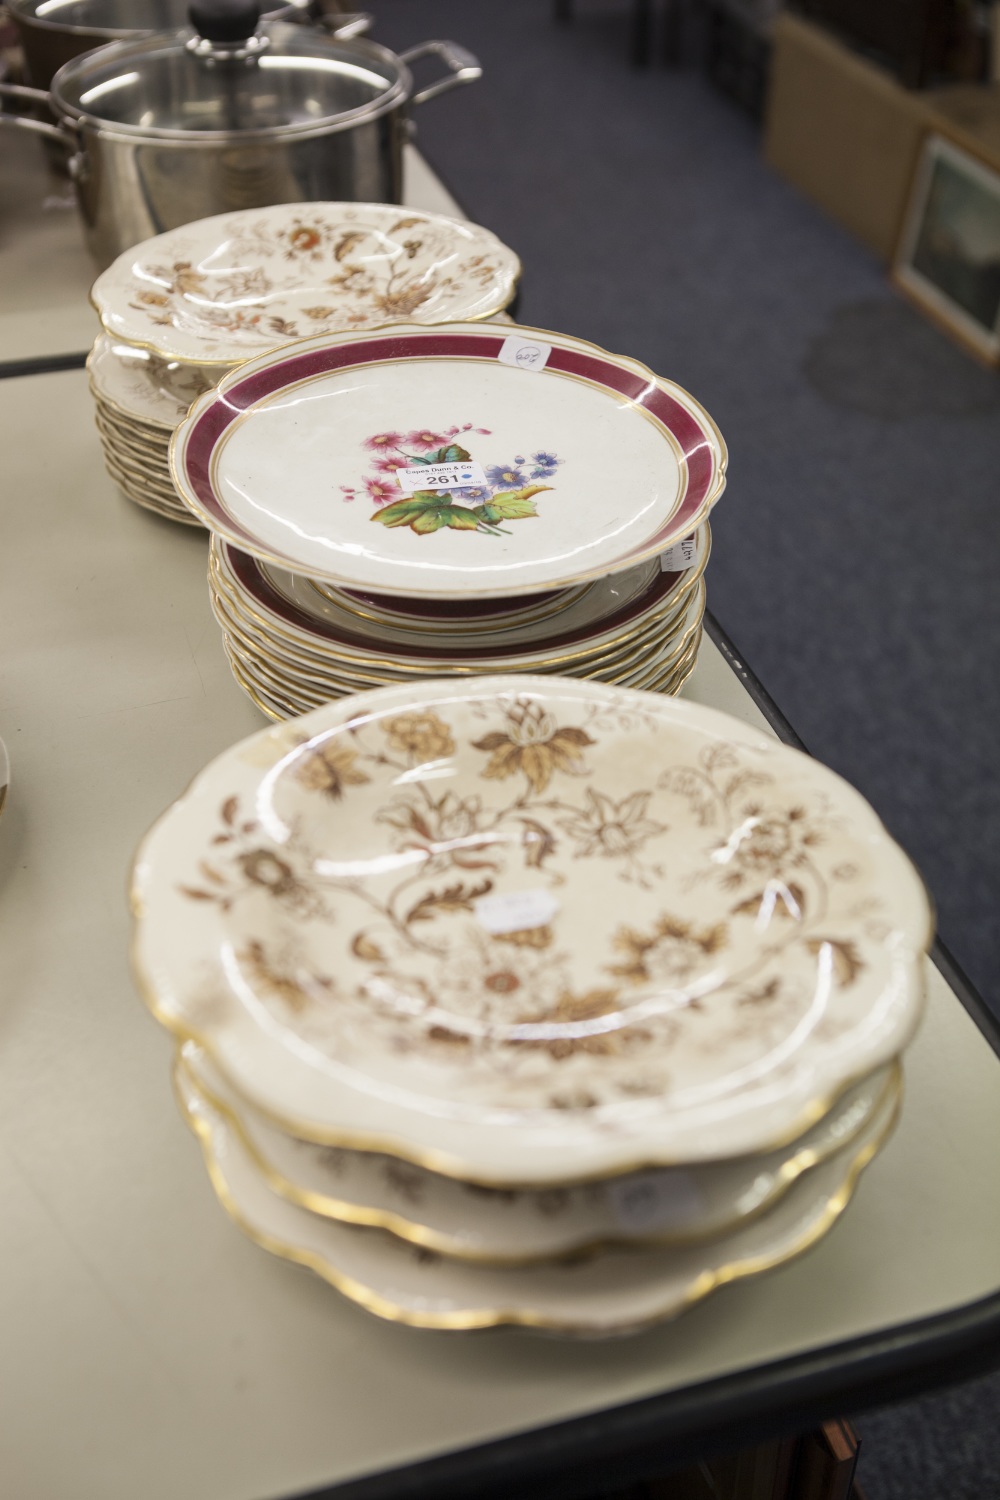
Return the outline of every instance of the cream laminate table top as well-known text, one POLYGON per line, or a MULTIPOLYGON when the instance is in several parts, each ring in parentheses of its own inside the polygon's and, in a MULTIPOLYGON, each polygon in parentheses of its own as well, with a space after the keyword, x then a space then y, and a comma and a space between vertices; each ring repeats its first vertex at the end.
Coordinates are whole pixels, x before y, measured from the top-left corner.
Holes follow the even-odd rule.
MULTIPOLYGON (((669 1390, 959 1306, 1000 1288, 1000 1185, 994 1159, 1000 1132, 1000 1067, 996 1056, 936 970, 929 967, 929 1014, 907 1062, 907 1097, 898 1134, 862 1179, 855 1201, 827 1239, 800 1261, 761 1279, 726 1288, 676 1322, 636 1338, 604 1344, 561 1343, 508 1330, 460 1337, 379 1323, 315 1278, 248 1243, 222 1213, 170 1091, 171 1042, 143 1010, 128 973, 127 869, 138 838, 206 760, 265 722, 231 680, 207 599, 205 536, 134 509, 104 474, 84 372, 72 371, 0 381, 0 431, 5 497, 1 566, 0 729, 12 761, 12 790, 0 826, 0 1492, 22 1500, 254 1500, 292 1494, 669 1390)), ((707 641, 688 694, 758 724, 765 721, 717 649, 707 641)), ((0 334, 21 348, 16 299, 0 312, 0 334)))

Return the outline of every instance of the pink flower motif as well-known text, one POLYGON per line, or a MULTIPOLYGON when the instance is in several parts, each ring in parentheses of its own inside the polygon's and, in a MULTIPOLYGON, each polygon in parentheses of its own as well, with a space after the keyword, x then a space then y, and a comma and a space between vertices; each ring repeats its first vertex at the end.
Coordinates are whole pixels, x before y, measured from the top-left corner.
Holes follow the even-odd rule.
POLYGON ((447 429, 446 436, 453 437, 457 435, 460 430, 458 426, 453 426, 447 429))
POLYGON ((407 434, 404 440, 407 447, 413 448, 427 452, 437 449, 445 445, 444 435, 426 430, 416 430, 407 434))
POLYGON ((380 473, 387 474, 392 474, 407 467, 407 461, 405 457, 387 457, 374 460, 374 466, 380 473))
POLYGON ((463 425, 462 431, 470 431, 473 427, 473 423, 467 423, 463 425))
POLYGON ((364 483, 369 496, 374 503, 381 504, 400 498, 400 491, 398 486, 387 482, 377 477, 366 477, 364 483))
POLYGON ((491 430, 478 428, 476 432, 481 435, 491 435, 491 430))
POLYGON ((384 432, 375 435, 365 440, 364 446, 372 451, 381 452, 391 448, 398 448, 402 442, 402 437, 399 433, 391 432, 384 432))

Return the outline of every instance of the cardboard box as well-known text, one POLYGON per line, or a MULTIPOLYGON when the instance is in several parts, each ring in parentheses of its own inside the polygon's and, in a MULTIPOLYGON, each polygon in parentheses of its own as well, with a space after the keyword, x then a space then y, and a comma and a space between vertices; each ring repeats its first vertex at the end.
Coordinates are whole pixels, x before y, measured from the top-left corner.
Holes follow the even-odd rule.
POLYGON ((907 91, 882 69, 858 55, 816 25, 785 12, 774 22, 771 79, 765 129, 765 156, 768 163, 863 241, 887 264, 892 257, 920 144, 933 119, 926 95, 907 91))

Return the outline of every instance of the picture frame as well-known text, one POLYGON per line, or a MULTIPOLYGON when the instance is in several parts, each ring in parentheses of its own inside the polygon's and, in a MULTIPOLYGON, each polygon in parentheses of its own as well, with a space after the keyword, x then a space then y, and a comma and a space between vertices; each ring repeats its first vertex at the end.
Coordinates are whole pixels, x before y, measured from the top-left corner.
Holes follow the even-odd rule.
POLYGON ((986 363, 1000 365, 1000 172, 939 133, 930 133, 923 142, 911 185, 892 267, 892 281, 930 317, 986 363))

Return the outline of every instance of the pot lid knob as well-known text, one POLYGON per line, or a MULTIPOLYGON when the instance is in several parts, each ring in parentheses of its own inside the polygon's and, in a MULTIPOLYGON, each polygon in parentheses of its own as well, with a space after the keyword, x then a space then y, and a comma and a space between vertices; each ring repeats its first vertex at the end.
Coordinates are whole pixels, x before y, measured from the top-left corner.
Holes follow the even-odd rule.
POLYGON ((188 11, 190 23, 203 39, 210 42, 237 43, 245 41, 254 35, 260 19, 260 9, 257 0, 191 0, 188 11))

